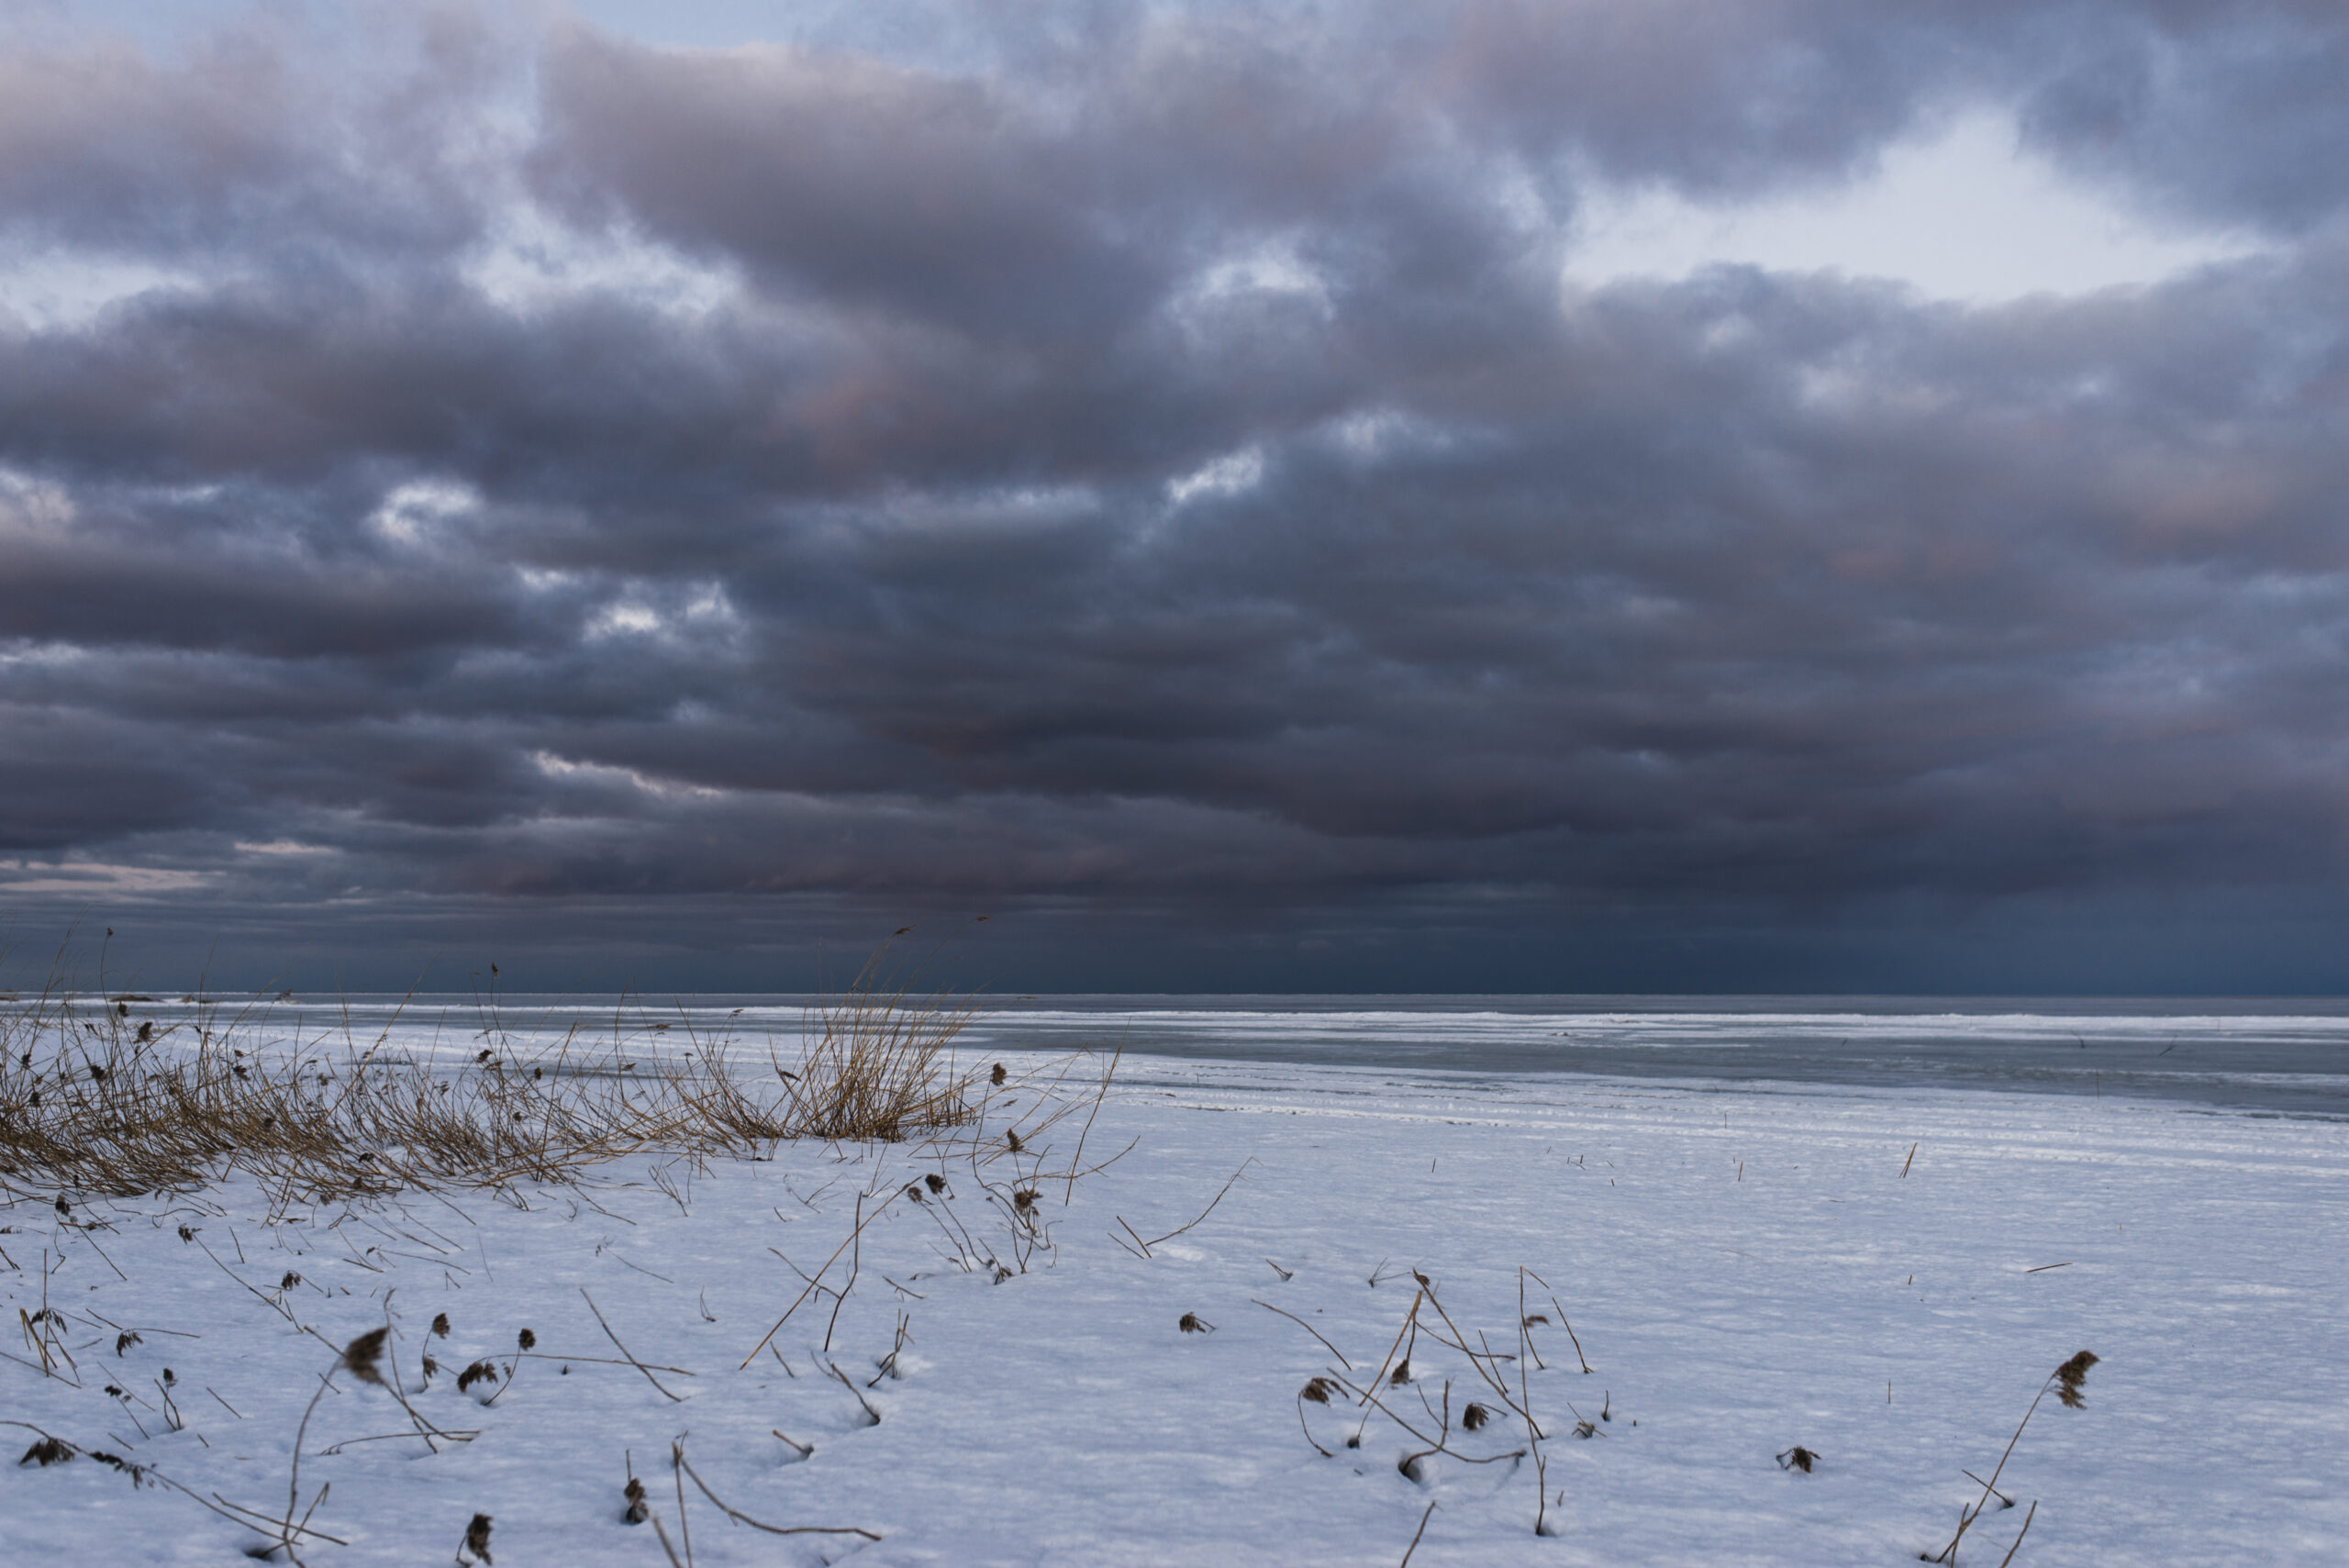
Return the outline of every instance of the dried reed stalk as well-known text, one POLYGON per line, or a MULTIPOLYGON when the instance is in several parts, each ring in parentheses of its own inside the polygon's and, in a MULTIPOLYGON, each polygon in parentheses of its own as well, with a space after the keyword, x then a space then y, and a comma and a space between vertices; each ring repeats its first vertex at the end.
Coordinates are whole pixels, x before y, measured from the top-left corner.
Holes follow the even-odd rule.
MULTIPOLYGON (((2007 1445, 1988 1481, 1983 1483, 1984 1494, 1968 1508, 1962 1511, 1960 1523, 1950 1542, 1940 1551, 1924 1560, 1954 1566, 1958 1547, 1969 1529, 1978 1519, 1996 1490, 1996 1485, 2032 1417, 2051 1388, 2057 1393, 2060 1404, 2072 1409, 2085 1407, 2084 1384, 2087 1373, 2101 1358, 2083 1349, 2056 1368, 2044 1380, 2007 1445)), ((2035 1514, 2035 1500, 2024 1528, 2035 1514)), ((2021 1535, 2014 1545, 2019 1549, 2021 1535)))

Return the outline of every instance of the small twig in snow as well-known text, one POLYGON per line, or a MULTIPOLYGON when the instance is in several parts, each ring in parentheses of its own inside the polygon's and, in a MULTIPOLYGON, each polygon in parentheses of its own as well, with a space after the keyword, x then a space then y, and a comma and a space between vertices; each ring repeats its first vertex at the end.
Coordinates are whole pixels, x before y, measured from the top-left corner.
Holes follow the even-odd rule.
POLYGON ((635 1357, 618 1338, 583 1286, 580 1291, 600 1326, 630 1365, 640 1371, 657 1390, 673 1402, 683 1402, 682 1396, 676 1396, 660 1384, 649 1367, 635 1357))
POLYGON ((1422 1536, 1427 1523, 1438 1505, 1435 1500, 1431 1500, 1397 1568, 1406 1568, 1422 1536))

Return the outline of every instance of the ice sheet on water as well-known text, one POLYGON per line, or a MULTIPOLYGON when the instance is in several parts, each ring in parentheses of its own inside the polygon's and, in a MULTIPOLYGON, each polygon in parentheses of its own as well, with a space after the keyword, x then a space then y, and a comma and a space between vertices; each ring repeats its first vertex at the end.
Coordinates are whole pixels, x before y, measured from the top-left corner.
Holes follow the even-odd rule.
MULTIPOLYGON (((2014 1090, 2154 1097, 2296 1114, 2349 1115, 2349 1003, 2320 999, 1998 999, 1753 997, 1019 996, 987 999, 958 1043, 967 1054, 1078 1047, 1190 1059, 1442 1069, 1493 1074, 1579 1073, 1692 1080, 2014 1090)), ((566 1050, 581 1061, 660 1059, 720 1047, 748 1064, 795 1053, 814 997, 751 995, 662 1001, 524 995, 376 997, 265 1003, 248 1013, 248 1027, 288 1047, 335 1048, 353 1040, 455 1065, 492 1047, 527 1059, 566 1050)), ((167 1003, 140 1010, 166 1021, 189 1008, 167 1003)))

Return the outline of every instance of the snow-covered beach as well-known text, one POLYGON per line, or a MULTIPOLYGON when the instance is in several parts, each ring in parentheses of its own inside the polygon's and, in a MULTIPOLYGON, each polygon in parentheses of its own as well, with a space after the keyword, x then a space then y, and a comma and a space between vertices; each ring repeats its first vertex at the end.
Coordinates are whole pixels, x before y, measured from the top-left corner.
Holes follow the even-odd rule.
POLYGON ((978 1146, 784 1144, 756 1162, 634 1157, 563 1184, 312 1205, 239 1178, 194 1195, 14 1204, 0 1219, 12 1334, 1 1409, 81 1452, 0 1471, 0 1553, 12 1562, 223 1562, 273 1538, 226 1515, 309 1515, 299 1554, 315 1565, 449 1561, 480 1513, 497 1564, 781 1563, 1894 1563, 1941 1551, 2056 1364, 2095 1351, 2082 1409, 2043 1401, 2016 1444, 1957 1560, 1998 1564, 2029 1517, 2017 1563, 2334 1563, 2349 1547, 2349 1119, 2132 1095, 1245 1061, 1129 1049, 1088 1129, 1097 1055, 1061 1082, 1074 1112, 1010 1153, 1060 1053, 1011 1051, 978 1146), (340 1347, 388 1323, 387 1390, 340 1373, 295 1436, 340 1347), (870 1532, 780 1536, 727 1518, 716 1500, 767 1526, 870 1532), (631 1472, 655 1524, 625 1522, 631 1472))

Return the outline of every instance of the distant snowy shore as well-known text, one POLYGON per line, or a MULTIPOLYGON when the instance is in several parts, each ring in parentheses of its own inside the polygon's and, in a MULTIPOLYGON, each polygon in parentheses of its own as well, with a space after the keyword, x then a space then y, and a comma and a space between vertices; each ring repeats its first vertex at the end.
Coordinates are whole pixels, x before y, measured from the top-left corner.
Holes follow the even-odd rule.
POLYGON ((0 1469, 0 1556, 12 1562, 217 1563, 287 1537, 313 1568, 453 1561, 477 1513, 497 1568, 546 1564, 913 1564, 1397 1563, 1415 1563, 1893 1564, 1942 1550, 2050 1372, 2081 1349, 2099 1356, 2077 1410, 2045 1400, 2015 1449, 1958 1560, 1996 1565, 2028 1516, 2017 1564, 2337 1563, 2349 1540, 2349 1122, 2251 1115, 2127 1098, 1216 1063, 1130 1055, 1085 1138, 1085 1166, 1130 1151, 1070 1184, 1019 1174, 1070 1167, 1082 1112, 1020 1152, 783 1145, 771 1162, 619 1162, 582 1184, 308 1207, 241 1180, 190 1196, 8 1207, 0 1248, 10 1330, 0 1411, 18 1449, 55 1436, 75 1457, 0 1469), (382 1387, 337 1368, 340 1349, 388 1324, 382 1387), (870 1532, 779 1536, 728 1518, 716 1501, 769 1527, 870 1532), (303 1516, 308 1535, 247 1521, 303 1516), (626 1522, 633 1473, 648 1522, 626 1522))

